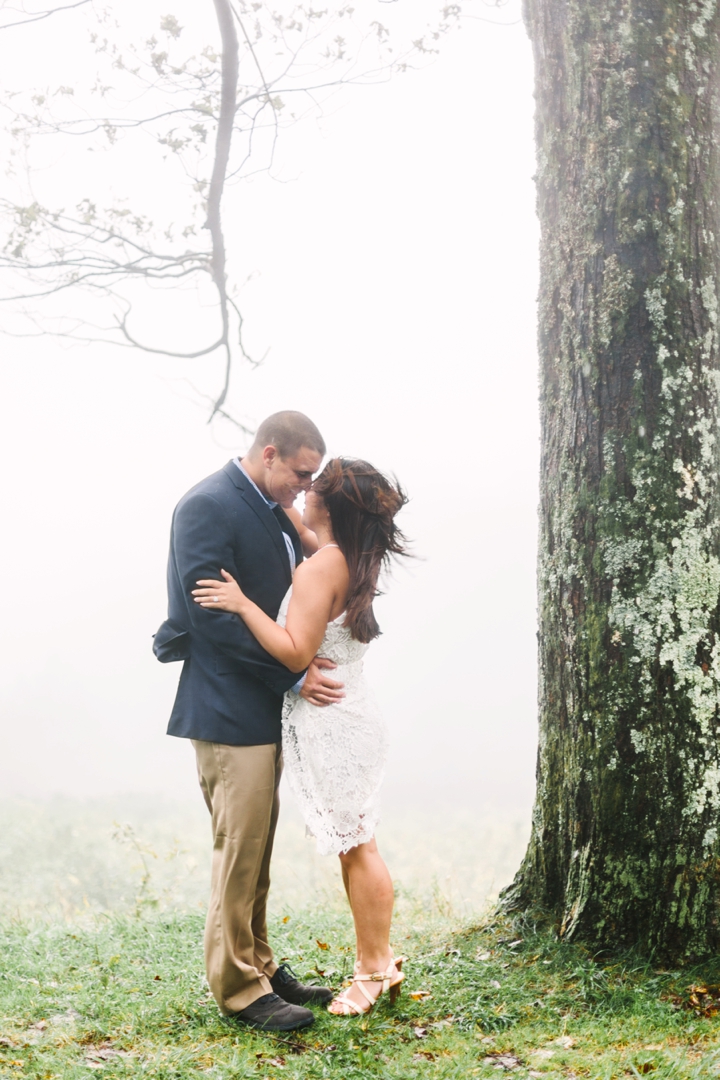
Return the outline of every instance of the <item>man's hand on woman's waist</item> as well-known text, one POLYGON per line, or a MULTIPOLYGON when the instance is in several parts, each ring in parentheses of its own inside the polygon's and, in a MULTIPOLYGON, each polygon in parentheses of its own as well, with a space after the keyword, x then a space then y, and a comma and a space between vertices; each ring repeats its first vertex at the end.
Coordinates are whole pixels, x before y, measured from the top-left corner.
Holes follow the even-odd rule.
POLYGON ((299 692, 301 697, 316 706, 325 706, 339 702, 344 696, 344 684, 329 678, 324 672, 337 668, 336 664, 330 660, 320 657, 315 657, 311 662, 306 673, 303 684, 299 692))

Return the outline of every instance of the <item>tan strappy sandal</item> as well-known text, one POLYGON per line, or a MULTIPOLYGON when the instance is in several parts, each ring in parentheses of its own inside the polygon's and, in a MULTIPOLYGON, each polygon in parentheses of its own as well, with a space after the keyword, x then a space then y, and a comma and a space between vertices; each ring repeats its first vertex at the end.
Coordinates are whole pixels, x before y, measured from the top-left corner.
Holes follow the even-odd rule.
POLYGON ((358 971, 359 961, 355 966, 352 984, 357 984, 367 1003, 365 1008, 342 993, 335 997, 328 1007, 332 1015, 341 1016, 357 1016, 369 1013, 384 992, 389 992, 390 1002, 394 1004, 400 992, 402 983, 405 976, 401 969, 405 957, 392 957, 386 971, 366 974, 358 971), (364 986, 365 982, 381 982, 382 986, 377 997, 373 997, 364 986), (335 1012, 329 1007, 337 1003, 341 1004, 344 1010, 340 1013, 335 1012), (397 976, 393 978, 394 968, 397 972, 397 976))

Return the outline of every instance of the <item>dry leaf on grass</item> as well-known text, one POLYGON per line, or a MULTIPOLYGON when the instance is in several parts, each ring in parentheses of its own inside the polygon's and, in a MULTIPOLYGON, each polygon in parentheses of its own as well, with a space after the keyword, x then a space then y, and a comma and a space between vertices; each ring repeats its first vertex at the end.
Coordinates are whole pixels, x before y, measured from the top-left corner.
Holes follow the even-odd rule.
POLYGON ((107 1062, 119 1057, 127 1057, 131 1056, 130 1051, 118 1050, 107 1043, 96 1046, 91 1046, 87 1047, 85 1053, 87 1067, 101 1067, 107 1062))
POLYGON ((510 1071, 515 1069, 522 1065, 522 1061, 515 1056, 510 1054, 501 1054, 497 1055, 490 1055, 483 1059, 483 1064, 492 1064, 495 1068, 510 1071))
POLYGON ((414 1000, 418 1000, 419 1001, 428 999, 432 997, 432 995, 429 991, 423 990, 417 990, 409 994, 409 997, 414 1000))
POLYGON ((691 984, 687 989, 686 994, 668 994, 664 1000, 669 1000, 682 1008, 694 1011, 698 1015, 708 1018, 712 1018, 720 1013, 720 984, 691 984))

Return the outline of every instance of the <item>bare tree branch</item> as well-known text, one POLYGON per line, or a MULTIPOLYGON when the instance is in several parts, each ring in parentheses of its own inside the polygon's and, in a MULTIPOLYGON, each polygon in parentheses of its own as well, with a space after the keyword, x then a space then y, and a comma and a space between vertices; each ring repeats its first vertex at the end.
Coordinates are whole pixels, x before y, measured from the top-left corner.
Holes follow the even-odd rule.
POLYGON ((212 400, 211 415, 230 419, 227 402, 234 356, 255 367, 258 362, 244 345, 242 309, 230 286, 223 213, 229 182, 272 169, 279 132, 307 115, 320 115, 329 94, 351 84, 373 85, 434 55, 439 39, 457 25, 466 5, 446 4, 422 36, 400 53, 389 44, 389 30, 376 20, 360 26, 349 1, 335 0, 336 6, 317 8, 294 2, 277 11, 270 0, 212 0, 221 46, 187 50, 177 18, 166 14, 146 33, 125 37, 112 9, 95 8, 88 0, 78 1, 32 14, 19 7, 24 18, 0 28, 45 19, 58 12, 84 8, 74 18, 88 20, 89 39, 97 61, 95 74, 82 86, 24 86, 0 94, 12 143, 8 176, 17 176, 18 195, 0 200, 0 216, 9 226, 0 250, 0 266, 8 283, 0 297, 9 318, 12 311, 63 340, 86 344, 99 341, 161 355, 193 360, 221 350, 225 360, 223 386, 212 400), (166 170, 168 190, 186 193, 180 209, 136 201, 99 207, 91 189, 77 192, 70 209, 47 209, 48 196, 34 194, 35 181, 47 184, 48 136, 72 135, 70 154, 85 150, 112 152, 118 176, 123 176, 123 153, 135 166, 137 134, 143 133, 144 169, 166 170), (143 344, 128 328, 128 319, 142 283, 156 292, 167 286, 169 296, 182 283, 195 285, 202 297, 210 285, 215 299, 211 317, 221 326, 203 330, 212 341, 189 352, 143 344), (85 291, 82 303, 71 310, 67 297, 72 291, 85 291), (205 228, 210 236, 207 248, 196 239, 205 228), (64 297, 54 312, 52 296, 64 297), (35 300, 38 314, 24 309, 35 300), (33 172, 33 154, 41 163, 33 172), (107 115, 97 115, 108 101, 107 115))
POLYGON ((226 356, 225 378, 223 387, 214 405, 210 420, 226 400, 229 385, 232 356, 229 337, 229 315, 227 293, 226 260, 225 243, 222 228, 221 203, 230 154, 237 104, 237 91, 239 71, 239 45, 229 0, 213 0, 215 8, 222 41, 221 94, 220 112, 217 128, 214 163, 208 193, 206 226, 210 231, 212 243, 211 274, 219 296, 222 330, 222 342, 226 356))
POLYGON ((145 352, 162 355, 171 356, 178 358, 192 359, 207 355, 213 352, 225 344, 222 337, 217 340, 214 344, 204 349, 189 353, 155 348, 142 344, 131 336, 126 326, 127 315, 121 319, 117 320, 118 326, 124 336, 131 345, 140 349, 145 352))
POLYGON ((12 22, 0 25, 0 30, 4 30, 31 23, 41 21, 59 12, 65 11, 77 8, 89 3, 91 0, 78 0, 78 2, 71 4, 62 6, 37 13, 32 14, 30 17, 12 22))

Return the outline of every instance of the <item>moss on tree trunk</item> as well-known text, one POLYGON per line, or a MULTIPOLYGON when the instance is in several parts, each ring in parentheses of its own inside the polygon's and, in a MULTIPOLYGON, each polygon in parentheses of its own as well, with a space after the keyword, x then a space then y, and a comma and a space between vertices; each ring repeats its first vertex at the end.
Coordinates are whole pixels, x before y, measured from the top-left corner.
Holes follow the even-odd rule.
POLYGON ((525 17, 535 52, 538 210, 542 228, 539 315, 542 427, 539 587, 540 736, 537 795, 529 850, 504 903, 515 908, 542 906, 556 914, 561 932, 603 948, 637 943, 671 957, 702 955, 720 946, 720 545, 718 243, 720 237, 718 171, 719 0, 526 0, 525 17))

